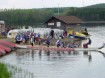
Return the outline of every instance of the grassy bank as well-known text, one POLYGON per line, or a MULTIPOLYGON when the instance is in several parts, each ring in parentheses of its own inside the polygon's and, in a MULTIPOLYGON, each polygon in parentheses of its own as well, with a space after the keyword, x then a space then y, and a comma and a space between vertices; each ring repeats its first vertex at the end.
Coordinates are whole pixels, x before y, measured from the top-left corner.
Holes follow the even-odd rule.
POLYGON ((10 78, 11 76, 11 75, 8 70, 6 66, 5 65, 0 63, 0 78, 10 78))

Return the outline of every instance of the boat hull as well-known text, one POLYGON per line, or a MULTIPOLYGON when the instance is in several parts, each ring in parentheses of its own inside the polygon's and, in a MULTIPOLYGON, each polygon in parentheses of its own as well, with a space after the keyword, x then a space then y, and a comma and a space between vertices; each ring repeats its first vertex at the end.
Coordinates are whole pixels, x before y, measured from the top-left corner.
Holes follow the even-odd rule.
POLYGON ((17 48, 23 49, 27 49, 40 50, 44 50, 57 51, 98 51, 100 49, 96 48, 59 48, 61 47, 57 48, 56 46, 49 47, 43 46, 38 46, 24 45, 17 45, 17 48))

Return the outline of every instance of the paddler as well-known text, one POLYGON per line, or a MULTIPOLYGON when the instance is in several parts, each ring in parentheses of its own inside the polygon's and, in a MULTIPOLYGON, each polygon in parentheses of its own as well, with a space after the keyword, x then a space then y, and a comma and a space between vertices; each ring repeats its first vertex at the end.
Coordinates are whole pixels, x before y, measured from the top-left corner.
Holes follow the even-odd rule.
POLYGON ((56 43, 57 47, 61 46, 60 45, 60 40, 58 39, 56 43))
POLYGON ((87 38, 85 43, 83 44, 83 48, 88 48, 88 45, 92 44, 91 43, 91 39, 89 38, 87 38))
POLYGON ((48 36, 46 39, 46 44, 48 48, 50 44, 50 40, 48 36))
MULTIPOLYGON (((83 44, 83 48, 88 48, 88 45, 92 44, 91 43, 91 39, 89 38, 87 38, 85 43, 83 44)), ((85 53, 87 56, 88 52, 89 51, 84 51, 84 55, 85 53)))
POLYGON ((72 48, 71 47, 70 41, 67 45, 68 48, 72 48))
POLYGON ((65 46, 63 41, 61 44, 62 49, 63 48, 65 47, 65 46))

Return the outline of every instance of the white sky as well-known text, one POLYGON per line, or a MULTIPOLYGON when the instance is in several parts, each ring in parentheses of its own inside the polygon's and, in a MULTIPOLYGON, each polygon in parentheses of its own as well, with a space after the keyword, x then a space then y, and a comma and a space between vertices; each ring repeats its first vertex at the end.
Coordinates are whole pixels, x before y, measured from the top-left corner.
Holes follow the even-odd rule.
POLYGON ((46 8, 50 7, 48 8, 56 7, 60 6, 58 7, 80 7, 96 4, 101 3, 105 3, 105 0, 0 0, 0 9, 3 9, 7 8, 8 9, 12 8, 16 8, 20 9, 18 8, 24 9, 39 8, 45 8, 48 7, 46 8))

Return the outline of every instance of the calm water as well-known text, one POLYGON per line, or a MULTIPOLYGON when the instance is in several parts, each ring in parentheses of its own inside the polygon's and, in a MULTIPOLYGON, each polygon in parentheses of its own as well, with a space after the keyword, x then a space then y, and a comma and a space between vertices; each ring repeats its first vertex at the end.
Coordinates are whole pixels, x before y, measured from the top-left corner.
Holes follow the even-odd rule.
MULTIPOLYGON (((34 51, 28 50, 24 50, 20 49, 15 52, 0 59, 0 60, 9 64, 18 66, 25 70, 26 70, 33 73, 33 76, 29 78, 105 78, 105 58, 102 54, 98 52, 94 52, 92 51, 87 54, 84 55, 83 52, 68 53, 69 52, 53 52, 47 53, 43 51, 37 51, 39 50, 34 51), (93 58, 89 59, 89 55, 93 56, 91 57, 93 58), (21 52, 23 53, 20 53, 21 52)), ((92 42, 91 46, 88 47, 96 47, 101 46, 104 41, 105 43, 105 27, 90 27, 92 28, 88 28, 88 32, 93 36, 91 36, 92 42)), ((17 77, 20 78, 27 78, 25 77, 17 77)), ((103 52, 105 51, 104 49, 103 52)))

